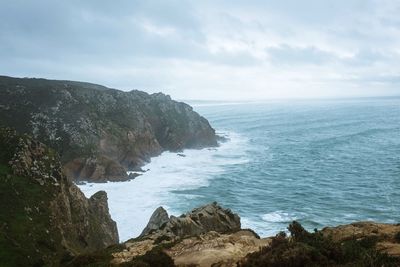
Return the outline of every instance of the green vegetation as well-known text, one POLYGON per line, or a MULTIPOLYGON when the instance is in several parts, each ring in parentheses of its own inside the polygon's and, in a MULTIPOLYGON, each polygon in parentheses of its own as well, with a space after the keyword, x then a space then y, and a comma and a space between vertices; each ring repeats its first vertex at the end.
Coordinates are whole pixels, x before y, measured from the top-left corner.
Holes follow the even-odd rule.
POLYGON ((184 148, 211 146, 217 145, 215 133, 207 121, 185 104, 173 101, 169 97, 162 94, 155 94, 151 95, 138 91, 124 92, 92 84, 67 81, 59 81, 39 79, 22 79, 0 76, 0 106, 5 106, 0 111, 0 124, 14 128, 21 133, 26 133, 43 143, 54 149, 60 154, 62 163, 67 166, 73 179, 91 179, 95 181, 111 179, 128 179, 124 168, 129 169, 138 168, 147 160, 165 150, 180 150, 184 148), (106 157, 118 168, 112 168, 101 173, 97 171, 92 178, 90 173, 80 171, 86 166, 85 159, 98 159, 106 157))
POLYGON ((125 249, 125 245, 121 244, 116 244, 118 245, 112 245, 105 249, 96 251, 92 253, 83 254, 78 256, 74 258, 70 261, 65 261, 61 263, 65 266, 72 267, 78 267, 82 266, 91 267, 105 267, 110 266, 110 262, 112 259, 112 253, 117 252, 119 252, 125 249))
POLYGON ((61 251, 61 237, 51 225, 49 206, 53 188, 47 185, 39 185, 35 180, 30 177, 23 177, 14 175, 8 163, 12 156, 18 143, 19 138, 25 137, 17 137, 13 131, 8 129, 0 129, 0 211, 0 252, 0 263, 4 266, 45 266, 46 264, 55 265, 54 257, 57 251, 61 251))
POLYGON ((362 267, 365 266, 399 266, 399 260, 388 256, 388 255, 381 253, 375 249, 376 242, 379 241, 375 238, 369 238, 349 240, 342 243, 335 243, 330 238, 323 236, 321 232, 316 231, 312 233, 307 232, 298 222, 294 221, 288 228, 289 232, 291 233, 291 237, 287 237, 285 233, 283 232, 274 237, 270 246, 262 248, 260 251, 247 255, 246 260, 239 264, 240 267, 257 267, 261 266, 270 267, 276 267, 280 266, 291 267, 314 266, 329 266, 333 267, 358 266, 362 267))
POLYGON ((79 190, 71 184, 61 172, 61 168, 58 156, 53 150, 27 136, 19 135, 13 130, 0 127, 0 262, 0 266, 59 266, 61 262, 67 262, 76 254, 103 248, 107 244, 116 243, 118 239, 116 235, 116 226, 107 213, 101 213, 101 209, 96 209, 96 205, 107 205, 102 202, 103 193, 99 193, 99 200, 95 199, 87 200, 79 190))
POLYGON ((396 233, 394 237, 396 242, 399 243, 400 243, 400 232, 399 232, 397 233, 396 233))
MULTIPOLYGON (((72 262, 64 264, 68 267, 103 267, 110 266, 110 262, 112 259, 112 253, 122 251, 125 247, 122 243, 96 252, 77 256, 72 262)), ((125 267, 175 267, 173 260, 163 251, 164 247, 162 246, 156 246, 151 250, 146 253, 118 266, 125 267)))

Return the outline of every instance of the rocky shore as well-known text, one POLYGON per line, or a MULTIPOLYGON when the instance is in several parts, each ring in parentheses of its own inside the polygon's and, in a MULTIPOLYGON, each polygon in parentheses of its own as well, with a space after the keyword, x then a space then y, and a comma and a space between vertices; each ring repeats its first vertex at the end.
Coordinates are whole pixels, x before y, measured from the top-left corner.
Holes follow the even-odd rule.
POLYGON ((306 266, 400 266, 400 224, 386 224, 370 222, 359 222, 307 232, 296 220, 288 226, 288 231, 279 233, 273 237, 260 238, 252 229, 242 229, 239 215, 214 203, 197 208, 178 217, 169 215, 163 207, 157 208, 139 237, 119 243, 117 226, 110 216, 106 192, 100 190, 88 199, 70 179, 77 181, 86 178, 91 181, 120 180, 128 179, 126 171, 136 169, 151 156, 166 150, 179 150, 186 147, 199 147, 217 145, 214 131, 206 121, 185 104, 176 102, 161 94, 151 95, 136 91, 127 93, 91 84, 72 82, 6 78, 2 77, 0 81, 0 123, 14 126, 22 132, 32 133, 36 138, 23 134, 19 134, 12 128, 0 128, 0 266, 132 266, 141 267, 196 266, 201 267, 306 266))
POLYGON ((164 151, 179 151, 185 148, 201 148, 217 145, 217 137, 214 130, 205 118, 193 111, 192 107, 184 103, 175 101, 168 96, 161 93, 151 94, 135 90, 126 92, 94 84, 80 82, 22 78, 16 78, 0 76, 0 125, 14 128, 20 133, 25 133, 54 149, 60 154, 63 167, 68 177, 76 181, 104 182, 108 180, 115 181, 121 181, 130 179, 126 172, 137 170, 152 157, 158 155, 164 151))
POLYGON ((296 220, 288 226, 288 233, 282 232, 273 237, 261 238, 251 229, 242 229, 239 215, 214 203, 197 208, 178 217, 169 215, 162 207, 157 208, 140 236, 119 244, 117 226, 109 214, 106 193, 102 191, 96 193, 87 200, 82 193, 63 173, 58 154, 50 148, 26 135, 20 135, 8 128, 0 128, 0 266, 135 266, 140 267, 197 266, 201 267, 212 266, 337 266, 400 266, 400 224, 383 224, 371 222, 360 222, 308 232, 296 220))
POLYGON ((149 222, 140 237, 126 241, 118 246, 92 254, 78 256, 68 266, 104 266, 157 266, 196 266, 200 267, 219 266, 233 267, 238 266, 246 267, 251 266, 375 266, 400 266, 400 224, 382 224, 371 222, 360 222, 352 224, 316 230, 312 233, 308 232, 297 222, 293 222, 288 226, 289 236, 286 232, 279 233, 274 237, 260 238, 254 231, 247 229, 241 229, 240 216, 228 209, 224 209, 216 203, 211 203, 191 211, 178 217, 168 215, 162 207, 158 208, 153 214, 149 222))

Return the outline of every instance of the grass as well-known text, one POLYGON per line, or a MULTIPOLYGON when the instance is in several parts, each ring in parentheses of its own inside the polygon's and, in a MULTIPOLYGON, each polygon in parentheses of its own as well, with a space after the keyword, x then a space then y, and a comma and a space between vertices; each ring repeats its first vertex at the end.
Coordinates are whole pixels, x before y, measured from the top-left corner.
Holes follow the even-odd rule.
POLYGON ((41 186, 30 178, 12 175, 9 167, 4 164, 0 164, 0 205, 0 223, 0 262, 6 266, 42 266, 51 259, 56 252, 60 249, 61 243, 61 239, 51 227, 49 204, 49 195, 43 192, 51 189, 45 186, 41 186), (25 256, 30 254, 30 257, 25 256))

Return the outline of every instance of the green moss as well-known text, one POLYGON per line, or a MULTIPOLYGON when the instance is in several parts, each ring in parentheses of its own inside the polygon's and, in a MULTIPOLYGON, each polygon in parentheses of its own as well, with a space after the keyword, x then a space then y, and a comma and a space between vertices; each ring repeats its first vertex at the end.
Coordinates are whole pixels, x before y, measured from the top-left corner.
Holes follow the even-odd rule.
MULTIPOLYGON (((0 260, 1 266, 50 266, 57 265, 59 258, 60 251, 62 250, 61 243, 61 237, 58 231, 52 225, 50 210, 49 208, 51 199, 56 192, 57 188, 50 184, 41 185, 32 177, 27 177, 14 175, 9 165, 8 165, 18 147, 21 140, 25 140, 29 137, 17 135, 13 130, 5 128, 0 128, 0 236, 0 260)), ((54 151, 46 150, 49 159, 55 157, 54 151)), ((50 160, 43 163, 50 172, 50 160)))
POLYGON ((57 231, 52 228, 51 217, 49 207, 50 197, 52 188, 40 185, 27 177, 22 177, 11 175, 6 165, 2 164, 0 168, 0 205, 0 220, 1 224, 0 239, 0 262, 6 266, 24 266, 37 265, 54 264, 58 261, 55 256, 61 249, 61 238, 57 231))

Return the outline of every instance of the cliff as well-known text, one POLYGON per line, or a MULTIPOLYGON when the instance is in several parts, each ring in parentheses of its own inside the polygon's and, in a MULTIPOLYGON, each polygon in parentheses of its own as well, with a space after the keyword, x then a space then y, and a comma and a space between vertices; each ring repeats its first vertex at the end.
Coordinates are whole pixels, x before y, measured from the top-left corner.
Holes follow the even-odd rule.
POLYGON ((329 266, 333 267, 356 266, 400 266, 400 225, 363 222, 334 227, 329 227, 309 233, 296 220, 288 226, 289 235, 285 232, 278 233, 275 237, 261 238, 252 230, 241 229, 239 216, 228 209, 224 209, 216 203, 212 203, 191 211, 178 217, 168 216, 167 212, 161 207, 153 213, 148 224, 139 238, 129 240, 118 247, 114 247, 91 254, 81 255, 70 262, 66 266, 111 266, 164 267, 168 266, 227 267, 254 267, 265 266, 280 267, 329 266))
POLYGON ((108 211, 107 196, 105 192, 98 192, 88 200, 77 187, 68 180, 62 172, 61 164, 57 153, 43 144, 25 135, 19 135, 13 130, 6 128, 0 128, 0 266, 57 266, 81 253, 87 253, 101 249, 118 242, 118 235, 116 223, 112 220, 108 211))
POLYGON ((103 182, 107 180, 124 180, 128 179, 126 172, 138 169, 153 156, 159 155, 164 150, 178 151, 184 148, 199 148, 217 145, 215 132, 206 119, 197 114, 189 105, 171 100, 169 96, 159 93, 150 95, 136 90, 125 92, 94 84, 78 82, 23 78, 23 79, 0 76, 0 125, 11 127, 22 133, 26 133, 57 151, 60 155, 63 166, 68 176, 75 180, 86 180, 94 182, 103 182))

